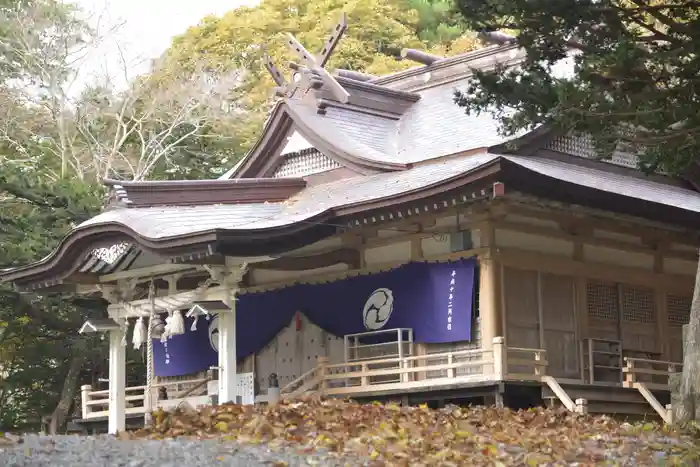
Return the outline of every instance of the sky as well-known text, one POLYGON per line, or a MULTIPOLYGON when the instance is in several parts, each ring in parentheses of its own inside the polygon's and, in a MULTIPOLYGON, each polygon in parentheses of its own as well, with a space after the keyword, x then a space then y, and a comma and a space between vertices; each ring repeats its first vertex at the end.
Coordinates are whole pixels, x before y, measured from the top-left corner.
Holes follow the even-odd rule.
POLYGON ((211 14, 220 15, 237 7, 256 4, 258 0, 72 0, 90 15, 90 23, 106 36, 96 50, 92 51, 81 73, 81 77, 77 86, 92 80, 93 76, 106 73, 116 80, 117 85, 123 85, 126 79, 130 79, 147 70, 150 59, 158 57, 169 45, 172 37, 185 32, 188 27, 195 25, 204 17, 211 14), (126 77, 121 64, 127 62, 127 72, 126 77), (120 58, 123 54, 124 60, 120 58))

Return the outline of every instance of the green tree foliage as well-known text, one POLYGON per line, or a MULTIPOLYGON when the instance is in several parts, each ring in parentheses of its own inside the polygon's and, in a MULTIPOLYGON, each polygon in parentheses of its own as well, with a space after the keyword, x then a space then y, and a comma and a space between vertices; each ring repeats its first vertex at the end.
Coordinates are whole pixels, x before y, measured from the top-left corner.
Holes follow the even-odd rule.
MULTIPOLYGON (((76 19, 73 8, 53 0, 29 0, 22 2, 0 2, 0 108, 0 261, 1 267, 24 265, 46 256, 70 228, 94 215, 99 210, 102 194, 98 184, 86 181, 74 172, 61 173, 61 158, 55 158, 56 136, 62 134, 48 109, 57 110, 61 106, 52 106, 61 96, 58 90, 73 73, 65 62, 65 47, 75 50, 83 41, 87 26, 76 19)), ((103 352, 104 345, 78 338, 75 331, 85 317, 103 313, 106 305, 101 301, 80 301, 70 296, 48 298, 21 294, 4 284, 0 291, 0 429, 36 428, 44 416, 52 415, 58 427, 64 422, 79 379, 85 375, 68 380, 66 376, 70 367, 81 369, 84 362, 103 352), (62 399, 69 404, 66 409, 56 410, 62 399)))
POLYGON ((334 0, 263 0, 258 6, 235 9, 220 17, 208 17, 182 35, 176 38, 164 56, 162 65, 158 72, 166 83, 176 76, 206 71, 214 76, 236 74, 237 82, 230 92, 230 111, 246 116, 231 128, 241 138, 239 156, 253 144, 273 101, 272 90, 275 85, 262 64, 264 55, 269 54, 280 69, 289 77, 288 61, 293 59, 285 44, 284 34, 291 33, 310 51, 315 52, 320 49, 328 31, 338 21, 343 11, 348 13, 350 26, 327 66, 328 69, 341 68, 376 74, 384 74, 414 66, 411 62, 397 60, 401 48, 425 49, 438 54, 450 54, 466 52, 476 46, 476 40, 456 13, 451 0, 354 0, 350 2, 334 0))
MULTIPOLYGON (((468 26, 480 31, 512 30, 516 32, 516 40, 526 53, 526 59, 519 68, 477 72, 474 81, 466 92, 457 94, 455 101, 469 112, 491 111, 500 116, 505 134, 543 124, 559 130, 587 133, 593 137, 602 156, 607 157, 620 144, 640 153, 640 167, 647 172, 663 169, 672 174, 683 173, 700 153, 700 3, 689 0, 457 0, 468 26), (565 58, 572 63, 571 73, 563 77, 552 73, 552 66, 565 58)), ((684 351, 683 377, 681 387, 682 408, 675 414, 682 422, 700 412, 695 403, 700 386, 700 268, 699 264, 684 351)))
POLYGON ((698 111, 699 91, 700 4, 694 1, 622 0, 545 0, 533 2, 526 0, 457 0, 468 26, 478 31, 512 30, 516 32, 517 43, 526 51, 527 57, 520 67, 508 70, 502 67, 477 73, 475 82, 466 93, 458 96, 458 104, 473 112, 496 109, 501 118, 506 134, 545 123, 559 129, 590 133, 594 136, 602 155, 608 156, 620 142, 642 151, 641 168, 651 171, 661 168, 674 173, 681 172, 700 151, 700 115, 698 111), (573 66, 569 77, 556 77, 551 74, 552 66, 568 56, 573 66))
MULTIPOLYGON (((415 30, 417 37, 427 45, 432 46, 439 44, 449 47, 456 41, 465 36, 473 39, 464 20, 452 0, 407 0, 407 6, 417 12, 418 19, 415 26, 415 30)), ((460 50, 457 52, 464 52, 464 50, 460 50)))

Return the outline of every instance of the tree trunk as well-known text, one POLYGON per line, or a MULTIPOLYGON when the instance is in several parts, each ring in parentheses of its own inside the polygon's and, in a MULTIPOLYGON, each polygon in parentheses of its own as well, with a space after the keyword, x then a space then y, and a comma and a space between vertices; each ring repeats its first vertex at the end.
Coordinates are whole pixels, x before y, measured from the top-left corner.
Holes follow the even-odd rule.
POLYGON ((700 415, 700 407, 697 403, 700 392, 700 259, 699 261, 690 313, 689 322, 684 333, 683 352, 683 367, 680 388, 680 402, 675 410, 674 419, 680 423, 697 420, 700 415))
POLYGON ((59 401, 51 416, 49 428, 49 433, 53 435, 57 434, 60 429, 62 429, 66 422, 75 396, 79 377, 81 371, 85 360, 85 353, 80 351, 72 357, 69 366, 68 371, 65 377, 59 401))

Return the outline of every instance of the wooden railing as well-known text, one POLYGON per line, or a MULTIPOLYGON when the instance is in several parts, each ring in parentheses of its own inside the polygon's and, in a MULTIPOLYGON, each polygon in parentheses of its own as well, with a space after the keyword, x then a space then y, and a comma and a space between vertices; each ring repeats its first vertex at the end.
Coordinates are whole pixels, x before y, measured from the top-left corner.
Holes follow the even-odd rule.
POLYGON ((503 380, 542 381, 542 377, 546 376, 546 368, 548 364, 546 357, 546 350, 514 347, 504 348, 503 380))
POLYGON ((489 371, 484 371, 484 367, 492 368, 492 352, 481 349, 475 349, 406 357, 380 358, 336 364, 329 364, 325 357, 320 358, 317 366, 281 389, 281 397, 292 398, 314 391, 323 395, 356 395, 366 392, 438 386, 470 381, 475 382, 489 379, 489 371), (429 372, 436 372, 439 376, 427 378, 418 378, 419 373, 423 374, 429 372))
POLYGON ((634 387, 634 383, 642 383, 651 390, 669 390, 669 377, 673 374, 682 371, 682 363, 666 361, 645 359, 641 358, 633 358, 625 357, 623 369, 624 379, 624 387, 634 387))
POLYGON ((670 424, 673 420, 672 413, 672 409, 670 405, 664 407, 652 393, 653 390, 670 391, 669 379, 672 374, 682 371, 682 364, 674 362, 628 357, 624 359, 624 366, 623 368, 624 380, 623 384, 625 387, 637 389, 645 399, 666 423, 670 424))
POLYGON ((317 365, 280 389, 280 394, 287 397, 297 397, 317 388, 321 382, 320 374, 322 374, 322 369, 328 361, 327 357, 319 357, 317 365))
MULTIPOLYGON (((156 383, 151 386, 152 395, 151 399, 155 408, 161 405, 170 405, 187 400, 195 404, 205 401, 206 397, 193 395, 195 391, 205 388, 211 378, 201 378, 191 380, 156 383), (192 387, 175 394, 166 400, 158 400, 158 389, 162 387, 170 388, 176 390, 183 385, 193 385, 192 387)), ((90 385, 81 386, 82 414, 83 419, 95 418, 108 416, 109 402, 109 390, 101 390, 93 391, 90 385)), ((146 412, 146 386, 134 386, 125 388, 126 414, 138 414, 146 412)))
MULTIPOLYGON (((375 358, 335 364, 330 364, 327 357, 320 357, 316 366, 280 389, 280 398, 294 398, 310 393, 331 396, 355 396, 370 395, 383 393, 388 394, 405 391, 446 389, 472 383, 511 381, 528 381, 545 382, 547 361, 545 349, 506 348, 503 337, 495 337, 491 349, 471 349, 403 357, 375 358)), ((152 384, 153 408, 165 405, 170 406, 186 400, 195 406, 206 402, 207 396, 192 397, 193 391, 205 388, 208 378, 152 384), (189 387, 160 402, 157 398, 158 389, 162 387, 174 387, 180 385, 189 387)), ((109 390, 93 391, 90 386, 82 386, 83 419, 108 416, 109 390)), ((126 413, 145 413, 145 386, 126 387, 126 413)))
POLYGON ((312 392, 323 395, 348 396, 425 388, 434 389, 464 383, 470 383, 511 380, 541 381, 546 372, 546 353, 543 349, 506 348, 502 336, 494 339, 492 349, 473 349, 403 357, 376 358, 329 365, 327 357, 320 357, 317 366, 307 372, 281 389, 281 397, 292 398, 312 392))

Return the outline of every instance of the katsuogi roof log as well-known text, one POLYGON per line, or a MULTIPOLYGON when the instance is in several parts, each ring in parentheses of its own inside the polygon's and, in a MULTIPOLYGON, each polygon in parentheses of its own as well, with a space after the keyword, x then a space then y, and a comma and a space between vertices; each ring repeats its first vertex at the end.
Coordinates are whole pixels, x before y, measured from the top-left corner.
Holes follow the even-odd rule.
POLYGON ((340 69, 336 69, 335 73, 337 76, 363 82, 372 80, 377 78, 377 76, 373 75, 352 70, 340 69))
POLYGON ((403 49, 401 52, 401 58, 410 60, 419 63, 426 65, 431 65, 436 62, 444 59, 444 57, 438 56, 414 49, 403 49))

